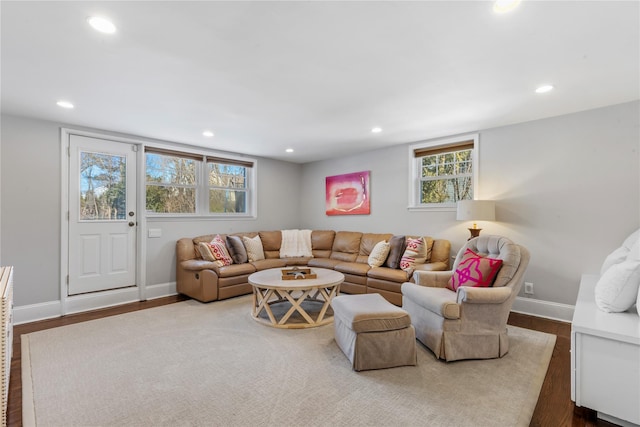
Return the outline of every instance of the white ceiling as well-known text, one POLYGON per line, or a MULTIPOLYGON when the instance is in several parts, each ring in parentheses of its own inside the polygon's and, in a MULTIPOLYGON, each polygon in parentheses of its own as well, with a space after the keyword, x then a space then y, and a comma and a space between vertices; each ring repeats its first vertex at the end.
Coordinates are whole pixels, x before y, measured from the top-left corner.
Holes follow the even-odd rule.
POLYGON ((491 1, 371 2, 367 1, 297 2, 144 2, 1 2, 1 106, 3 112, 147 137, 303 163, 398 144, 402 144, 611 105, 640 98, 640 2, 595 1, 537 2, 524 0, 514 12, 506 15, 493 14, 491 1), (88 26, 85 18, 95 14, 109 17, 119 29, 113 36, 97 33, 88 26), (534 89, 544 82, 557 87, 549 94, 535 94, 534 89), (60 98, 73 102, 77 108, 67 111, 55 105, 60 98), (214 139, 201 136, 205 128, 215 131, 214 139), (384 129, 379 135, 370 132, 375 125, 384 129))

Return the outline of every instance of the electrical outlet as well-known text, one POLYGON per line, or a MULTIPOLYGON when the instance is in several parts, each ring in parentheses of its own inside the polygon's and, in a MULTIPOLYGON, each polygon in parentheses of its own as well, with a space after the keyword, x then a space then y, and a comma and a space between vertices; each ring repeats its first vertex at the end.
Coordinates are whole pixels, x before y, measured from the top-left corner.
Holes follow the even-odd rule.
POLYGON ((532 295, 534 294, 534 286, 532 282, 525 282, 524 285, 525 288, 524 291, 525 294, 532 295))

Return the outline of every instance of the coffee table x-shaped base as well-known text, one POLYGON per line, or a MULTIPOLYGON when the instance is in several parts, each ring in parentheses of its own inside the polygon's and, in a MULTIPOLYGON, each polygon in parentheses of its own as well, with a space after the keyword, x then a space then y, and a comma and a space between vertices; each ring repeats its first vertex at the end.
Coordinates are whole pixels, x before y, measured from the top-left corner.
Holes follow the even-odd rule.
POLYGON ((326 316, 328 310, 332 299, 338 294, 340 285, 339 284, 323 287, 316 287, 308 289, 301 289, 298 287, 294 289, 272 288, 263 288, 253 285, 253 306, 252 315, 256 320, 264 322, 268 324, 260 315, 263 310, 266 313, 269 319, 271 326, 282 328, 304 328, 320 326, 329 323, 333 321, 333 316, 326 316), (308 301, 323 304, 315 320, 302 306, 303 302, 308 301), (272 305, 278 304, 289 302, 291 306, 286 313, 279 318, 272 311, 272 305), (296 311, 299 313, 307 323, 286 323, 296 311))

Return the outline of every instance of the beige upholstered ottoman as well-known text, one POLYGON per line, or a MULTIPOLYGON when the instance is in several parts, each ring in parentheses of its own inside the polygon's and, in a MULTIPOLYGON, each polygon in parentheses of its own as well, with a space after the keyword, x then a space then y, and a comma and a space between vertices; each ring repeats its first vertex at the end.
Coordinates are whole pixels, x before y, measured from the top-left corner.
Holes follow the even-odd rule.
POLYGON ((331 301, 334 314, 335 340, 343 352, 351 362, 355 371, 387 368, 410 365, 416 365, 416 353, 415 330, 411 323, 409 314, 401 308, 390 303, 378 294, 362 294, 358 295, 344 295, 336 297, 331 301))

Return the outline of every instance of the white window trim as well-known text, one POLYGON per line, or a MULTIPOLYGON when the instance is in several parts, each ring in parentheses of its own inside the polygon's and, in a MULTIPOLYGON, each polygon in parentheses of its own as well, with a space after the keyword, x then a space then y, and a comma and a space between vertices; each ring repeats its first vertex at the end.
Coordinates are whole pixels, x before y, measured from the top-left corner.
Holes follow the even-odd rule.
POLYGON ((428 206, 418 204, 418 193, 420 177, 419 178, 420 168, 419 162, 414 156, 415 149, 430 148, 434 148, 466 141, 473 140, 474 147, 472 151, 473 171, 473 183, 474 199, 478 193, 479 161, 480 141, 478 133, 474 133, 441 139, 425 141, 410 145, 408 149, 409 175, 409 184, 408 205, 407 209, 410 211, 438 211, 443 212, 456 211, 456 204, 452 203, 432 204, 428 206))
MULTIPOLYGON (((202 181, 202 185, 208 188, 208 175, 206 165, 206 156, 246 162, 252 162, 253 166, 249 172, 248 189, 247 213, 243 214, 230 214, 208 213, 208 207, 207 200, 201 196, 198 185, 196 188, 196 213, 164 213, 146 212, 146 202, 144 211, 146 218, 150 219, 205 219, 236 220, 249 219, 253 220, 257 219, 257 188, 258 160, 254 158, 227 154, 222 152, 203 149, 197 149, 167 144, 146 144, 142 149, 143 153, 145 147, 168 150, 172 150, 202 156, 202 163, 198 165, 198 169, 196 172, 202 181)), ((145 192, 145 196, 144 200, 146 200, 146 163, 143 155, 143 164, 142 179, 145 192)))

